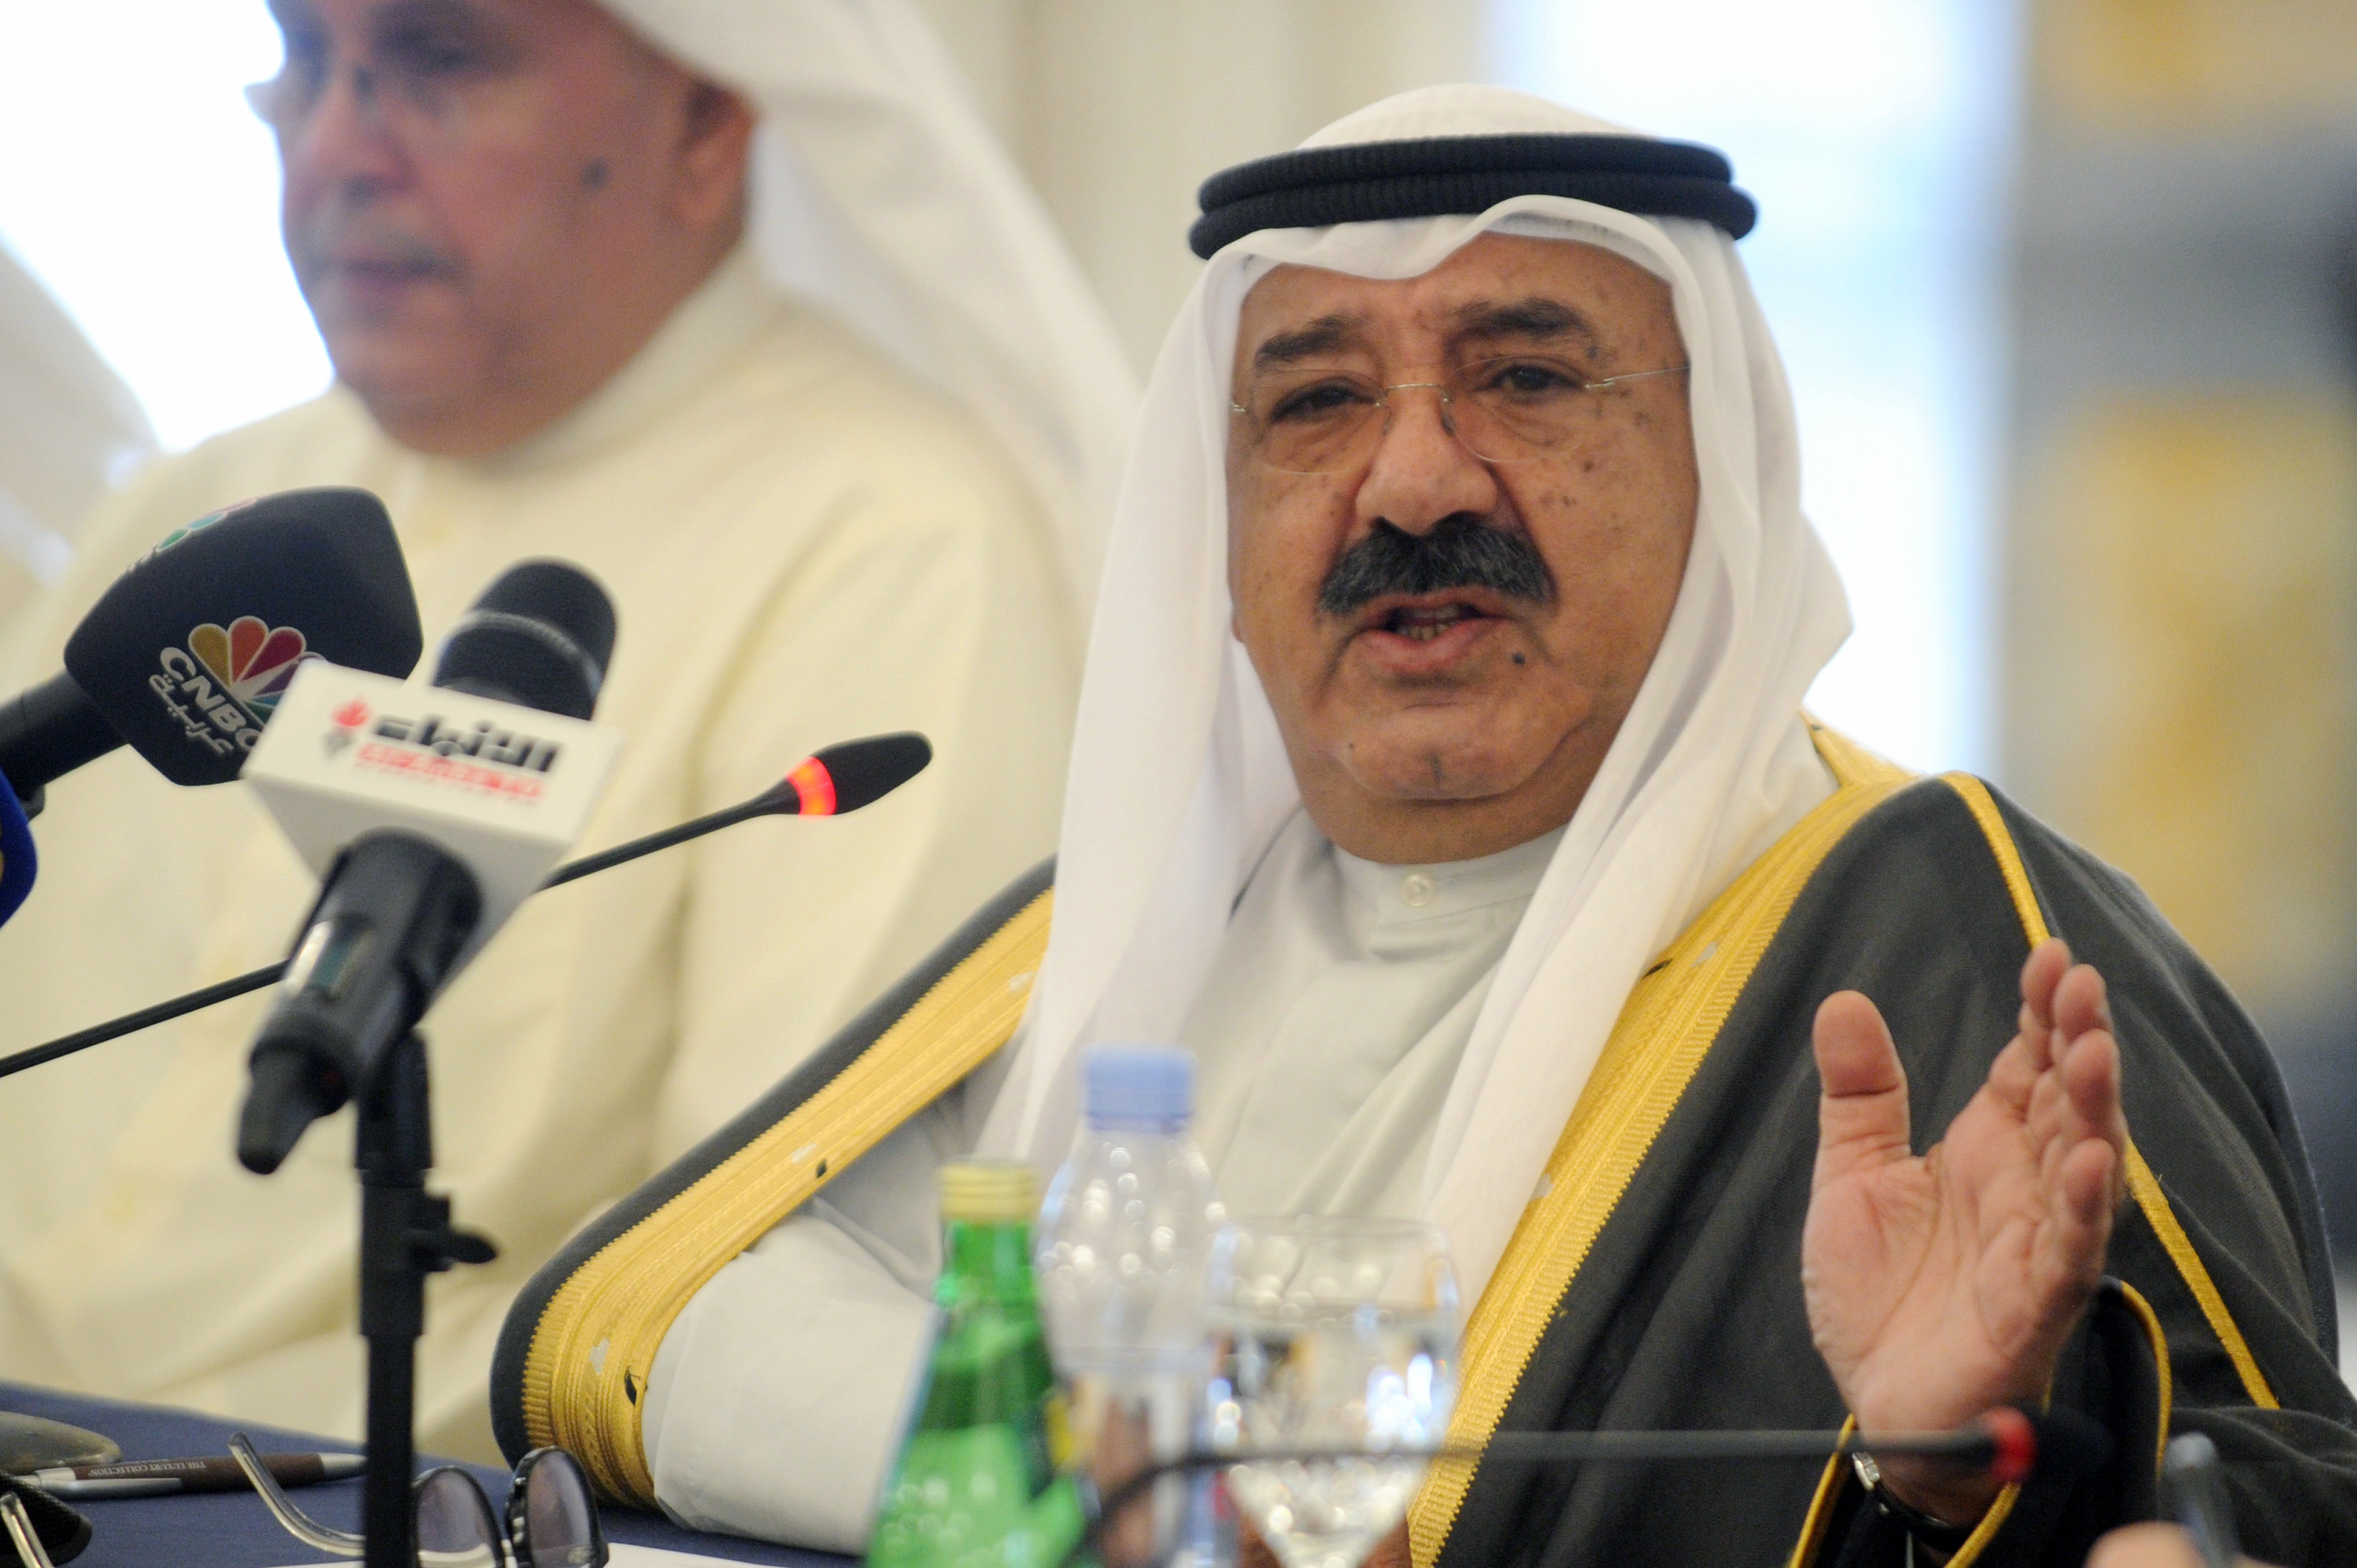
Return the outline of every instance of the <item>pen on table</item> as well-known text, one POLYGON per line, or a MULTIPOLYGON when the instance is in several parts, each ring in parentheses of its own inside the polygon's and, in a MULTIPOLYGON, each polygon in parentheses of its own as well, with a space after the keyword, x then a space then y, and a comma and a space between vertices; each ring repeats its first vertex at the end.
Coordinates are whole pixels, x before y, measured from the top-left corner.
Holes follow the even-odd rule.
MULTIPOLYGON (((250 1490, 247 1480, 233 1459, 224 1456, 128 1462, 96 1466, 43 1468, 13 1477, 55 1497, 69 1499, 125 1498, 184 1493, 250 1490)), ((363 1473, 366 1462, 363 1455, 308 1453, 264 1455, 263 1463, 282 1487, 293 1487, 348 1478, 363 1473)))

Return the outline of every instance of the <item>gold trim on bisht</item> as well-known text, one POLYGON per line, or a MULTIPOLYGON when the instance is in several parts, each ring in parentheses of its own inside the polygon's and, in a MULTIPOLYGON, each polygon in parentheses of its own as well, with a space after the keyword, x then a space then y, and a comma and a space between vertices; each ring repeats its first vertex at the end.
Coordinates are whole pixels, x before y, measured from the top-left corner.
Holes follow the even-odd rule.
MULTIPOLYGON (((2257 1409, 2278 1410, 2280 1404, 2155 1174, 2131 1137, 2126 1152, 2125 1173, 2129 1192, 2157 1234, 2235 1369, 2247 1395, 2257 1409)), ((1965 775, 1945 775, 1943 779, 1957 790, 1971 810, 2003 873, 2029 946, 2034 949, 2050 934, 2020 854, 1991 794, 1979 780, 1965 775)))
MULTIPOLYGON (((1911 781, 1914 776, 1830 730, 1813 724, 1813 739, 1839 787, 1753 863, 1684 931, 1634 987, 1547 1165, 1543 1195, 1530 1203, 1467 1325, 1460 1388, 1448 1440, 1454 1444, 1484 1444, 1495 1431, 1555 1308, 1682 1096, 1802 889, 1834 846, 1866 815, 1911 781)), ((1416 1568, 1432 1568, 1453 1527, 1476 1475, 1475 1462, 1436 1464, 1409 1513, 1410 1540, 1416 1568)))
POLYGON ((956 1085, 1006 1043, 1019 1022, 1047 945, 1053 896, 1049 890, 1029 902, 936 983, 836 1077, 701 1179, 597 1251, 560 1286, 535 1327, 523 1373, 522 1412, 533 1444, 562 1444, 579 1457, 602 1492, 644 1508, 656 1506, 641 1439, 641 1401, 662 1338, 693 1295, 726 1265, 911 1116, 956 1085))

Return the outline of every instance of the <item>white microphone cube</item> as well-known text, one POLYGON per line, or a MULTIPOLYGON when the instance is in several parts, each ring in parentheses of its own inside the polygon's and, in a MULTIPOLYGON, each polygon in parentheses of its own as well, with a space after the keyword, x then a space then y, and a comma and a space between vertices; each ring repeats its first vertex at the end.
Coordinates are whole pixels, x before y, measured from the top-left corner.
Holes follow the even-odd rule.
POLYGON ((307 864, 323 876, 342 848, 365 832, 390 829, 428 839, 468 866, 478 881, 484 909, 457 963, 462 965, 539 886, 586 829, 623 745, 619 732, 540 710, 312 660, 288 686, 242 771, 307 864))

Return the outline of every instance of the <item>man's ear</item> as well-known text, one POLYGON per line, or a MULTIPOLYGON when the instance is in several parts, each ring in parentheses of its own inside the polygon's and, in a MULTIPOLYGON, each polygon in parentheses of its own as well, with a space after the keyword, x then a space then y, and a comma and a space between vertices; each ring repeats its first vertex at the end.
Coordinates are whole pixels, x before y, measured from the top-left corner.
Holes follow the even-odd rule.
POLYGON ((737 93, 716 83, 700 79, 689 82, 673 202, 674 214, 691 229, 707 230, 739 218, 744 207, 751 134, 757 119, 752 108, 737 93))

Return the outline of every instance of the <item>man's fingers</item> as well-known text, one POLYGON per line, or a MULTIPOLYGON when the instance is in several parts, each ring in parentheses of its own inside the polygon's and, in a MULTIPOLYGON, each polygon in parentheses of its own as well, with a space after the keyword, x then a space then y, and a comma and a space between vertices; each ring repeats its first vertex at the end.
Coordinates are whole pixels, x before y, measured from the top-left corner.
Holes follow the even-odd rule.
POLYGON ((2100 1140, 2111 1157, 2104 1165, 2105 1184, 2100 1201, 2106 1210, 2117 1205, 2124 1188, 2128 1133, 2121 1100, 2119 1057, 2115 1039, 2109 1032, 2098 1030, 2081 1036, 2070 1047, 2060 1071, 2072 1108, 2088 1133, 2100 1140))
MULTIPOLYGON (((2048 1166, 2061 1211, 2056 1238, 2061 1278, 2090 1287, 2100 1273, 2124 1180, 2126 1132, 2119 1099, 2119 1063, 2115 1041, 2106 1029, 2090 1029, 2068 1042, 2053 1073, 2065 1102, 2050 1134, 2048 1166)), ((2074 971, 2066 986, 2083 973, 2092 977, 2093 971, 2074 971)), ((2074 1004, 2067 995, 2062 1001, 2066 1010, 2074 1004)), ((2099 986, 2087 993, 2099 1001, 2099 986)))
POLYGON ((2069 946, 2060 939, 2050 937, 2032 950, 2024 965, 2020 979, 2022 1001, 2018 1027, 2020 1036, 2029 1047, 2034 1066, 2042 1069, 2051 1058, 2049 1037, 2056 1023, 2055 993, 2072 967, 2069 946))
POLYGON ((2082 1035, 2069 1046, 2059 1064, 2061 1078, 2072 1106, 2087 1129, 2117 1146, 2125 1146, 2126 1132, 2121 1106, 2119 1055, 2115 1040, 2108 1031, 2095 1030, 2082 1035))
POLYGON ((1888 1027, 1875 1004, 1859 992, 1846 991, 1830 995, 1820 1006, 1813 1026, 1813 1048, 1824 1094, 1829 1100, 1870 1096, 1905 1088, 1906 1078, 1888 1027))
POLYGON ((2057 1063, 2070 1102, 2083 1124, 2124 1155, 2128 1136, 2121 1099, 2121 1062, 2103 976, 2091 966, 2081 964, 2072 968, 2058 985, 2056 1000, 2058 1032, 2057 1063))
POLYGON ((2021 993, 2024 1004, 2041 1024, 2052 1023, 2051 1000, 2056 987, 2072 966, 2069 945, 2060 938, 2050 936, 2035 947, 2025 961, 2021 976, 2021 993))
POLYGON ((2108 1237, 2108 1220, 2114 1209, 2118 1155, 2108 1143, 2090 1138, 2072 1148, 2063 1161, 2059 1183, 2069 1217, 2082 1240, 2092 1237, 2097 1248, 2094 1273, 2100 1273, 2101 1245, 2108 1237))
POLYGON ((1856 1170, 1907 1158, 1910 1155, 1909 1112, 1905 1074, 1887 1025, 1871 1001, 1857 992, 1841 992, 1827 998, 1817 1012, 1813 1030, 1813 1050, 1823 1087, 1817 1180, 1822 1183, 1856 1170))
POLYGON ((2061 976, 2054 989, 2053 1015, 2057 1032, 2065 1042, 2093 1030, 2108 1030, 2111 1026, 2106 986, 2099 972, 2088 964, 2076 964, 2061 976))

